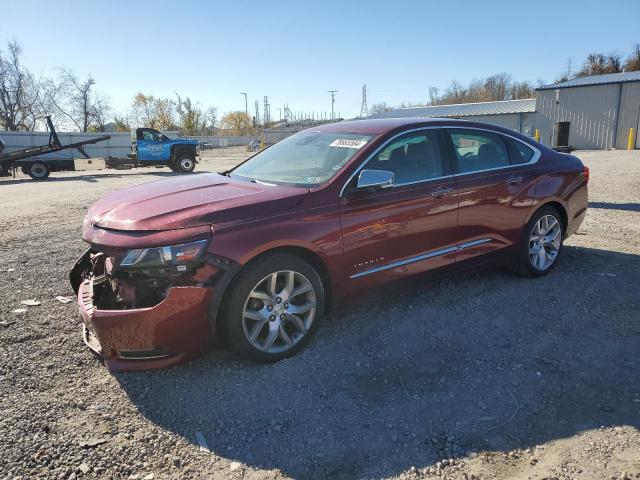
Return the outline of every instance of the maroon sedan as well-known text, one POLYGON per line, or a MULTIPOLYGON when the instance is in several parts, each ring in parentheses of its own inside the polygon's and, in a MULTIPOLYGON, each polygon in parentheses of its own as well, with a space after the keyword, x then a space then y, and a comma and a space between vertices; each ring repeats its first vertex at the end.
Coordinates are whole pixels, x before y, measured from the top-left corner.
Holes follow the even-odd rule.
POLYGON ((109 369, 124 370, 170 366, 204 351, 220 339, 226 339, 240 355, 256 361, 275 361, 296 353, 310 340, 330 305, 375 286, 418 273, 496 257, 507 260, 523 274, 534 277, 548 273, 558 261, 564 239, 577 230, 586 215, 588 170, 575 156, 558 153, 518 133, 500 127, 457 120, 387 119, 336 123, 300 132, 261 152, 230 171, 154 181, 108 195, 90 208, 84 223, 83 238, 90 246, 69 274, 78 299, 86 344, 103 358, 109 369))

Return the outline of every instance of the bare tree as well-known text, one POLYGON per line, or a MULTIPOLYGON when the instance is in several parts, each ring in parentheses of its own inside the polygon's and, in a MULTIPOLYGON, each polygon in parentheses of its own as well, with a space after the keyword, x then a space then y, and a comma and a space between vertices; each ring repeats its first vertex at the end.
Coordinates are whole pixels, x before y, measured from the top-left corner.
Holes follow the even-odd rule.
POLYGON ((618 73, 622 71, 622 63, 621 56, 617 54, 608 54, 606 62, 606 73, 618 73))
POLYGON ((38 120, 44 116, 44 110, 41 85, 27 69, 22 66, 20 59, 22 51, 16 40, 8 41, 7 53, 0 51, 0 125, 8 130, 33 130, 38 120))
POLYGON ((371 115, 383 113, 392 110, 392 107, 391 107, 385 102, 374 103, 369 109, 369 112, 371 115))
POLYGON ((83 132, 94 130, 102 131, 107 122, 107 118, 111 111, 109 98, 94 91, 95 81, 90 74, 86 79, 81 79, 71 70, 67 68, 59 68, 57 79, 48 80, 46 86, 46 95, 53 112, 65 122, 83 132))
POLYGON ((213 129, 215 128, 217 121, 217 117, 218 111, 217 107, 213 106, 211 106, 206 110, 205 115, 205 119, 206 123, 205 126, 206 128, 210 128, 212 133, 213 133, 213 129))
POLYGON ((632 52, 625 62, 624 67, 625 71, 640 71, 640 44, 635 44, 633 48, 632 52))
POLYGON ((105 127, 109 120, 112 109, 108 96, 96 94, 92 102, 90 109, 90 113, 92 120, 92 125, 90 129, 101 132, 105 131, 105 127))

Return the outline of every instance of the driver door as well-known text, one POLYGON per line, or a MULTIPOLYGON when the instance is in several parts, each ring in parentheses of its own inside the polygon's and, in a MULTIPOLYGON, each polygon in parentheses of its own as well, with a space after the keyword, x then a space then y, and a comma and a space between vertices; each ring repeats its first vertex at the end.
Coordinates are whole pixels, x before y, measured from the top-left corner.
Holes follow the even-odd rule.
POLYGON ((347 282, 351 291, 367 288, 379 283, 454 263, 456 255, 458 202, 450 161, 444 145, 441 128, 433 127, 409 132, 392 138, 362 165, 360 169, 392 171, 394 178, 393 185, 387 188, 357 188, 358 173, 349 183, 341 200, 341 218, 347 282))
POLYGON ((161 138, 165 136, 153 129, 145 128, 139 130, 137 142, 137 152, 139 160, 148 161, 157 161, 165 159, 165 143, 161 138))

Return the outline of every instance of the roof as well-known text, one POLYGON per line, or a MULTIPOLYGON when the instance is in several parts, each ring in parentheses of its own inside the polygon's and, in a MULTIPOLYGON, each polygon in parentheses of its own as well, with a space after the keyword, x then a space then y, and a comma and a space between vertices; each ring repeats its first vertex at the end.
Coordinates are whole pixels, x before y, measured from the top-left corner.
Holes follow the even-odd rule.
POLYGON ((525 113, 535 112, 536 108, 536 99, 529 99, 511 100, 487 102, 445 105, 441 105, 396 109, 373 115, 369 118, 429 117, 437 117, 441 118, 486 115, 525 113))
POLYGON ((333 133, 343 133, 374 134, 372 135, 382 134, 395 129, 408 126, 420 127, 425 126, 468 126, 489 127, 500 130, 501 127, 480 122, 476 122, 469 120, 450 118, 400 117, 402 118, 368 118, 332 123, 306 129, 306 131, 313 131, 333 133))
POLYGON ((640 71, 631 71, 633 72, 610 73, 611 74, 594 75, 570 79, 566 81, 539 87, 535 90, 543 90, 567 88, 587 86, 634 82, 640 81, 640 71))

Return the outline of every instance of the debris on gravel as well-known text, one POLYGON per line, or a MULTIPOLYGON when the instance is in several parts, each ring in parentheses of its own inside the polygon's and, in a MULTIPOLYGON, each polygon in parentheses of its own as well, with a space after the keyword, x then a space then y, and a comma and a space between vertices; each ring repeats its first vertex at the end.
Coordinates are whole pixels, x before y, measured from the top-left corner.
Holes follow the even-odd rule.
MULTIPOLYGON (((640 316, 640 152, 576 152, 591 169, 590 208, 582 228, 566 242, 558 267, 545 278, 523 279, 495 267, 428 281, 412 279, 407 286, 392 286, 333 310, 307 348, 295 357, 270 365, 250 364, 223 348, 174 369, 110 374, 83 344, 75 301, 63 303, 56 296, 69 296, 68 271, 85 247, 81 240, 82 219, 88 206, 110 190, 172 175, 165 171, 59 173, 40 183, 23 176, 0 180, 4 203, 0 215, 0 349, 0 477, 15 480, 40 479, 80 480, 91 479, 382 479, 483 480, 506 479, 640 479, 640 316), (38 307, 15 308, 28 297, 43 303, 38 307)), ((208 158, 199 168, 217 170, 222 163, 208 158)))

